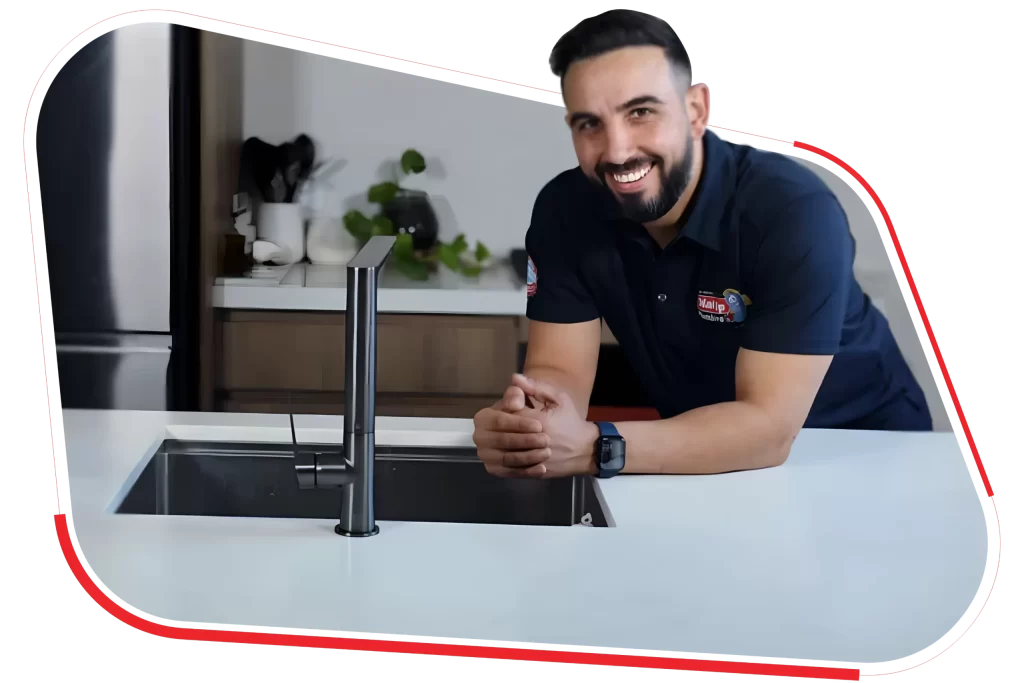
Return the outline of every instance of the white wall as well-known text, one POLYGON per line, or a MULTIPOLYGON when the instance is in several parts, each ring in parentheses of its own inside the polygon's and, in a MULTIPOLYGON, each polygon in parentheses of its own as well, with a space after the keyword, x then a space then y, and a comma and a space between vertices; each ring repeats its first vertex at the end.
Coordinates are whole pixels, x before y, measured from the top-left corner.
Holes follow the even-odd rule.
MULTIPOLYGON (((577 164, 561 108, 438 81, 249 41, 245 42, 244 133, 277 144, 306 132, 317 143, 321 157, 341 158, 345 163, 335 180, 337 189, 332 214, 339 215, 350 208, 366 209, 365 192, 371 184, 389 178, 390 167, 407 147, 417 148, 427 158, 428 172, 403 180, 405 186, 429 191, 441 225, 441 238, 448 240, 463 231, 471 242, 480 238, 497 256, 522 247, 534 201, 540 188, 555 175, 577 164)), ((799 160, 820 175, 840 199, 848 214, 858 248, 855 270, 860 283, 889 320, 901 348, 925 392, 937 430, 948 431, 951 427, 873 218, 857 194, 835 174, 815 164, 799 160)))
POLYGON ((471 243, 480 238, 497 256, 521 247, 537 192, 552 176, 577 164, 562 113, 551 106, 414 76, 248 41, 245 47, 245 98, 244 133, 277 144, 305 132, 317 143, 322 157, 341 158, 345 164, 334 180, 339 189, 333 213, 337 216, 349 208, 366 209, 365 192, 371 184, 390 178, 389 167, 411 146, 427 157, 427 173, 405 179, 403 185, 429 192, 440 223, 441 238, 447 240, 464 231, 471 243))

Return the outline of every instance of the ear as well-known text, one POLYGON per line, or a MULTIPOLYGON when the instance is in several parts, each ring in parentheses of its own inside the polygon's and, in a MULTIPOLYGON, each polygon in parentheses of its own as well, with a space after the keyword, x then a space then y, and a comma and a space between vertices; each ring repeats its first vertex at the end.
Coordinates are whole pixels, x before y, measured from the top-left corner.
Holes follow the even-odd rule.
POLYGON ((710 103, 710 95, 708 86, 702 83, 691 85, 687 92, 687 107, 692 131, 695 138, 701 139, 708 126, 710 103))

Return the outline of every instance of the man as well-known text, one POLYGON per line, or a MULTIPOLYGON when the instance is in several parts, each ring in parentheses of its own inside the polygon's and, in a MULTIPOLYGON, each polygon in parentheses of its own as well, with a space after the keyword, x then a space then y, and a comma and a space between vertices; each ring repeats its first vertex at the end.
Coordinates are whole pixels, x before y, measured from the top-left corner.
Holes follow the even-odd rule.
POLYGON ((552 69, 559 77, 579 167, 554 177, 539 193, 527 234, 529 343, 523 376, 516 376, 502 401, 476 415, 474 440, 489 471, 495 475, 549 477, 589 474, 605 477, 621 473, 715 473, 778 466, 784 462, 801 427, 930 431, 931 421, 921 389, 911 374, 882 315, 874 308, 853 277, 854 244, 842 206, 817 176, 785 156, 725 142, 708 130, 709 92, 706 85, 691 83, 690 63, 684 47, 666 22, 634 11, 616 10, 585 20, 560 39, 550 56, 552 69), (602 317, 611 329, 662 420, 595 425, 585 420, 597 366, 602 317))

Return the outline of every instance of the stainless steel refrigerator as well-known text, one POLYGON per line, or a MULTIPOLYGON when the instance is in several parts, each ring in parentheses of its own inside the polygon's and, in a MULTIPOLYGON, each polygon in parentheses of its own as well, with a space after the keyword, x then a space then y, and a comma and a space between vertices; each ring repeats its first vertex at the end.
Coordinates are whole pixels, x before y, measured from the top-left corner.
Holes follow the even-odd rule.
POLYGON ((42 103, 36 142, 45 239, 62 405, 66 408, 190 410, 197 406, 198 216, 197 126, 198 96, 198 31, 168 24, 152 23, 119 28, 96 39, 75 55, 55 78, 42 103))

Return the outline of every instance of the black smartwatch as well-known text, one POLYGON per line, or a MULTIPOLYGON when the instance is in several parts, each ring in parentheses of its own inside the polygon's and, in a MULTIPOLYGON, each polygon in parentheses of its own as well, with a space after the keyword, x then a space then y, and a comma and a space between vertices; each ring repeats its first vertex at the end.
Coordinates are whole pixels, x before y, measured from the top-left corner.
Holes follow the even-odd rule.
POLYGON ((596 444, 595 457, 599 478, 610 478, 619 474, 624 467, 626 447, 625 441, 611 422, 595 422, 599 429, 599 437, 596 444))

